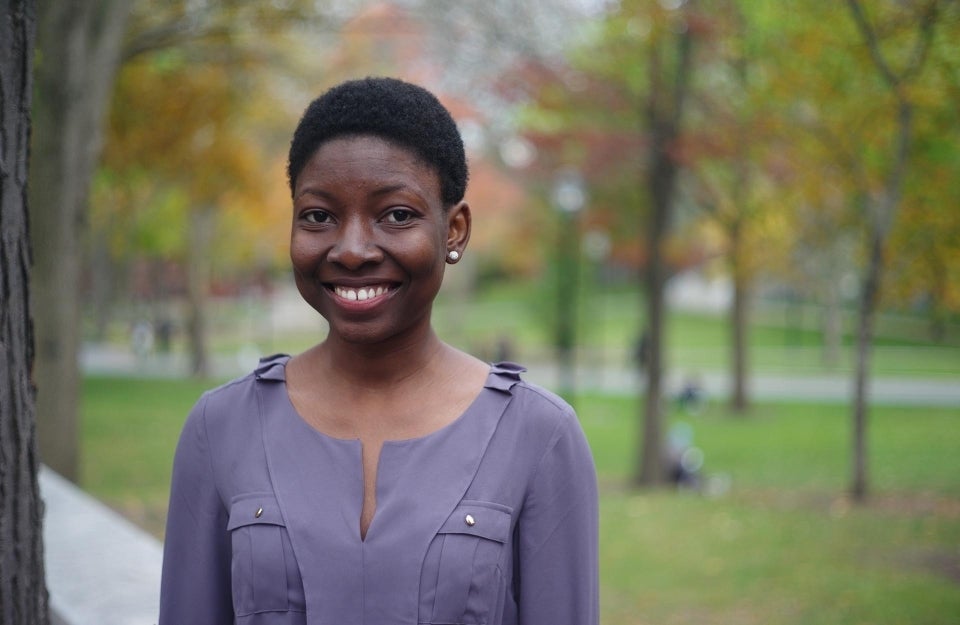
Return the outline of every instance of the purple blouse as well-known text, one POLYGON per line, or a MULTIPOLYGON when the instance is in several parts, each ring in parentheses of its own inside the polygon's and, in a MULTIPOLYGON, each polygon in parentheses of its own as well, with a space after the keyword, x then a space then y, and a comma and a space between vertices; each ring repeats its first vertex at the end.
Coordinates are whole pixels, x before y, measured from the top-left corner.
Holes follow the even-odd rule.
POLYGON ((589 448, 573 410, 556 396, 519 378, 522 367, 507 363, 492 366, 482 393, 456 421, 424 437, 384 443, 378 465, 376 514, 363 541, 359 532, 363 487, 360 441, 330 438, 308 425, 296 412, 286 393, 284 355, 262 360, 255 372, 203 395, 188 417, 176 452, 164 551, 159 625, 282 625, 293 624, 326 625, 594 625, 598 624, 598 509, 596 475, 589 448))

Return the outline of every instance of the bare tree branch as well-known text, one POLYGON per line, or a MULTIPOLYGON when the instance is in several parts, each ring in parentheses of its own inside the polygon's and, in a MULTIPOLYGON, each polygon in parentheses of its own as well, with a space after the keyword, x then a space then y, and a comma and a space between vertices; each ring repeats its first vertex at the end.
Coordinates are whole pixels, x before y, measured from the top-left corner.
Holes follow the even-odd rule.
POLYGON ((922 14, 922 18, 920 22, 917 46, 909 62, 899 76, 883 56, 875 28, 869 22, 860 0, 846 0, 857 27, 864 39, 871 58, 883 79, 900 100, 904 97, 900 90, 900 86, 906 79, 919 72, 924 62, 932 40, 933 30, 939 10, 938 2, 931 2, 922 14))
POLYGON ((879 46, 879 42, 874 29, 870 24, 859 0, 847 0, 847 3, 858 29, 865 40, 870 56, 885 82, 896 92, 901 81, 892 70, 882 55, 879 46))
POLYGON ((922 68, 925 62, 933 37, 933 27, 937 20, 939 10, 939 6, 938 2, 932 1, 924 13, 920 24, 917 45, 909 63, 904 69, 903 78, 908 79, 919 72, 922 68))

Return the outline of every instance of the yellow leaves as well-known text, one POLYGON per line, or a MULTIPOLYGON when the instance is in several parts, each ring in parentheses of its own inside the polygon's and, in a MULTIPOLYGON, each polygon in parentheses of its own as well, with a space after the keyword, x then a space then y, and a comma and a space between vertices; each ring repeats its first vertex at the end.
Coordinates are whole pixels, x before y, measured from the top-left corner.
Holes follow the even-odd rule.
POLYGON ((175 50, 143 57, 122 67, 115 89, 97 195, 105 200, 98 207, 97 223, 113 232, 115 258, 140 253, 170 258, 183 256, 190 211, 216 209, 213 257, 220 269, 246 263, 271 264, 282 259, 290 217, 283 210, 267 210, 267 197, 283 197, 283 207, 289 206, 282 160, 283 143, 270 140, 262 124, 268 108, 266 92, 251 88, 258 76, 234 73, 229 66, 213 63, 200 64, 184 63, 175 50), (264 145, 275 146, 274 154, 265 154, 264 145))

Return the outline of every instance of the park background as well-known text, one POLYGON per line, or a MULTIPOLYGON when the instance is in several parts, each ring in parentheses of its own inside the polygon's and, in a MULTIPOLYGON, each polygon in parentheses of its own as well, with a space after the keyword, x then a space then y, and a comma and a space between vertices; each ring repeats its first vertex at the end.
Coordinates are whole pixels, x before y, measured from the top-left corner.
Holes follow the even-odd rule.
POLYGON ((470 158, 475 233, 463 261, 450 270, 434 316, 441 337, 488 360, 504 357, 527 364, 530 378, 560 392, 575 405, 596 457, 601 486, 603 623, 954 623, 960 614, 960 209, 960 5, 932 0, 784 3, 745 0, 404 2, 138 2, 106 3, 90 21, 87 47, 68 49, 76 23, 44 7, 39 18, 31 187, 37 350, 37 416, 43 461, 161 539, 173 448, 187 411, 203 390, 250 369, 260 355, 301 350, 323 337, 323 322, 297 299, 286 260, 290 204, 284 169, 289 136, 303 108, 322 90, 346 78, 394 74, 436 91, 458 120, 470 158), (63 75, 85 71, 89 87, 103 86, 98 128, 73 148, 89 174, 66 203, 51 190, 79 172, 57 170, 48 145, 70 149, 62 110, 91 107, 63 75), (660 456, 683 450, 697 483, 682 488, 671 482, 660 456), (681 391, 693 384, 701 401, 680 402, 681 391))

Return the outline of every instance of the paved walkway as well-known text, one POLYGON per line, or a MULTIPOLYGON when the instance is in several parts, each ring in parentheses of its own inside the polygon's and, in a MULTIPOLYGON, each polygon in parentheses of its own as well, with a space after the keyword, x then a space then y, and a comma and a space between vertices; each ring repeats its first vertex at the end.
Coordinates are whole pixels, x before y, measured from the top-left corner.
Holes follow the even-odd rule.
MULTIPOLYGON (((754 400, 785 400, 801 402, 849 402, 853 396, 853 376, 805 375, 780 375, 754 375, 748 381, 748 394, 754 400)), ((960 378, 873 377, 870 382, 870 399, 873 404, 895 405, 900 404, 956 407, 960 410, 960 378)), ((581 390, 598 390, 614 393, 632 393, 644 387, 638 373, 624 369, 608 368, 601 371, 580 371, 576 382, 581 390)), ((709 398, 726 398, 730 396, 732 388, 730 376, 717 372, 706 372, 697 377, 698 384, 709 398)), ((548 387, 554 386, 558 376, 555 365, 541 364, 531 367, 528 379, 548 387)), ((664 383, 667 396, 674 396, 682 389, 685 381, 681 375, 669 375, 664 383)))
POLYGON ((153 537, 48 468, 42 466, 39 477, 41 495, 45 503, 44 536, 46 576, 54 625, 151 625, 157 622, 162 554, 161 544, 153 537))
MULTIPOLYGON (((852 397, 852 375, 822 375, 756 374, 749 379, 749 392, 752 399, 822 402, 848 402, 852 397)), ((876 404, 900 404, 960 407, 960 377, 896 377, 873 377, 870 382, 871 401, 876 404)), ((189 374, 187 363, 183 355, 154 355, 140 359, 127 350, 97 346, 86 346, 82 353, 82 365, 89 373, 138 376, 179 377, 189 374)), ((582 367, 575 378, 578 390, 595 390, 612 393, 635 393, 643 387, 638 372, 622 367, 606 367, 602 369, 582 367)), ((257 363, 258 354, 241 352, 233 357, 216 357, 213 362, 213 372, 216 377, 231 378, 250 372, 257 363)), ((709 397, 728 397, 732 386, 729 376, 721 372, 706 372, 698 375, 698 382, 709 397)), ((526 378, 548 388, 556 388, 559 377, 555 362, 526 363, 529 369, 526 378)), ((677 394, 685 381, 680 375, 669 375, 664 384, 668 395, 677 394)))

